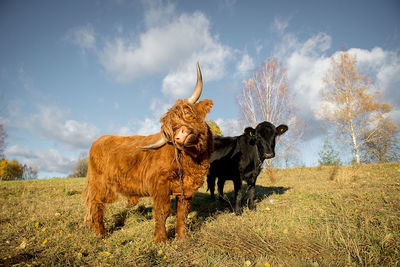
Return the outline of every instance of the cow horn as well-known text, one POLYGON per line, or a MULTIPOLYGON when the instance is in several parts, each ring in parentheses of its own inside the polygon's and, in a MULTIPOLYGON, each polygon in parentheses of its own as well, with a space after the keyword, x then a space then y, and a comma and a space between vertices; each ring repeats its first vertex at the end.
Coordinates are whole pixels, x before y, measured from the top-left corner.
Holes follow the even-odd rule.
POLYGON ((147 149, 157 149, 161 147, 167 143, 167 141, 162 135, 161 138, 159 140, 152 144, 144 146, 139 146, 136 148, 147 149))
POLYGON ((202 90, 203 85, 202 80, 202 76, 201 71, 199 66, 199 62, 197 60, 196 64, 197 68, 197 82, 193 93, 192 96, 187 99, 188 102, 192 104, 194 104, 200 97, 202 90))

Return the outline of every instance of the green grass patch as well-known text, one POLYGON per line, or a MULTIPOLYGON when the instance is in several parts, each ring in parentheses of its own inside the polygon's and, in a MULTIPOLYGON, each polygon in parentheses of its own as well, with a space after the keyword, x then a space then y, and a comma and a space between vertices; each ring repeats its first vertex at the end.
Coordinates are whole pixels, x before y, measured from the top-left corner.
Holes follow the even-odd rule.
POLYGON ((227 202, 211 201, 205 184, 196 195, 188 218, 190 238, 185 241, 174 240, 175 215, 170 216, 167 221, 169 241, 165 246, 153 243, 154 222, 152 218, 152 203, 150 198, 141 199, 135 209, 128 208, 124 199, 107 206, 105 220, 108 236, 103 239, 97 238, 83 223, 84 206, 81 195, 85 182, 83 178, 4 182, 0 182, 0 265, 63 266, 67 265, 108 266, 299 266, 400 266, 400 163, 354 166, 305 168, 282 170, 275 170, 271 173, 261 173, 257 182, 256 195, 256 211, 245 210, 241 216, 235 216, 231 211, 233 196, 233 185, 229 181, 225 186, 227 202))

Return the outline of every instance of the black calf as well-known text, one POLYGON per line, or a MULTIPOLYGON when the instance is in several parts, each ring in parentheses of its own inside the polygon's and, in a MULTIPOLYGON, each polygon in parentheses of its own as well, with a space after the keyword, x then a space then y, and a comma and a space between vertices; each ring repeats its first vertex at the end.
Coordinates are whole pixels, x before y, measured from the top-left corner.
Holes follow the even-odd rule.
POLYGON ((251 210, 255 208, 254 202, 255 188, 256 180, 262 168, 262 164, 265 159, 273 158, 275 155, 275 138, 288 130, 287 125, 280 125, 276 127, 269 122, 264 121, 255 128, 247 127, 242 135, 234 137, 228 137, 214 136, 214 151, 210 159, 210 167, 207 179, 208 187, 212 198, 214 198, 215 182, 218 176, 218 189, 219 197, 222 198, 224 184, 226 180, 232 180, 234 184, 235 196, 235 213, 239 214, 241 209, 241 205, 243 194, 242 181, 246 181, 248 185, 248 206, 251 210))

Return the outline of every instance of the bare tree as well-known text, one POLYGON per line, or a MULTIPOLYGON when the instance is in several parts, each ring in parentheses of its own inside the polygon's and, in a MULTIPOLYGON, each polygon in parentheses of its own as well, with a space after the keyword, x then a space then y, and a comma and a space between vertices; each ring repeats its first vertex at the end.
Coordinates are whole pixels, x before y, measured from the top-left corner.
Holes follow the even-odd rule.
POLYGON ((366 142, 376 142, 379 138, 379 126, 384 119, 388 117, 388 114, 391 110, 391 106, 387 104, 382 104, 378 102, 379 92, 373 86, 373 82, 369 77, 360 75, 356 69, 357 61, 355 56, 350 56, 346 51, 340 54, 338 59, 332 58, 331 64, 331 68, 324 79, 325 87, 323 91, 323 102, 320 109, 321 117, 332 123, 337 131, 338 137, 342 142, 351 144, 358 164, 360 163, 360 155, 359 150, 366 142), (377 91, 375 95, 370 91, 377 91))
POLYGON ((88 168, 88 155, 86 152, 82 152, 74 167, 74 172, 67 177, 71 177, 74 178, 77 177, 86 177, 88 168))
POLYGON ((267 58, 261 65, 248 81, 244 81, 242 85, 242 90, 238 98, 238 103, 240 107, 242 121, 244 126, 250 126, 254 127, 259 123, 263 121, 268 121, 276 125, 283 123, 288 124, 290 129, 284 138, 278 140, 280 150, 283 151, 284 165, 288 166, 289 158, 294 156, 296 143, 298 144, 302 136, 304 129, 299 116, 295 113, 296 109, 294 105, 294 96, 289 92, 288 87, 287 71, 281 62, 275 58, 267 58))
POLYGON ((38 167, 31 167, 24 164, 23 167, 23 172, 22 179, 25 180, 30 180, 37 179, 38 177, 38 167))

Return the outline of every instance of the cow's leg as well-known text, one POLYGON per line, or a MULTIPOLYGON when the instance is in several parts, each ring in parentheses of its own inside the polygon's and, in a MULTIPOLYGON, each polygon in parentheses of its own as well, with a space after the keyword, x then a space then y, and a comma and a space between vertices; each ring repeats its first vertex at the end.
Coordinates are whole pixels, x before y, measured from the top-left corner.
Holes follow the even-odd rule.
POLYGON ((223 200, 223 192, 225 181, 225 179, 224 178, 220 178, 219 176, 217 184, 218 186, 218 196, 219 200, 223 200))
POLYGON ((251 183, 249 183, 248 186, 248 205, 249 209, 255 209, 254 199, 255 197, 255 184, 251 183))
POLYGON ((192 202, 192 198, 185 198, 183 202, 181 196, 177 196, 176 199, 176 209, 177 207, 176 214, 176 238, 181 239, 186 239, 187 237, 187 229, 185 221, 190 211, 191 204, 192 202))
POLYGON ((85 217, 84 221, 94 233, 98 236, 102 237, 106 235, 103 218, 104 218, 105 202, 108 200, 104 190, 101 186, 101 184, 96 184, 92 182, 94 180, 89 180, 85 188, 84 193, 86 210, 85 217))
POLYGON ((158 192, 158 194, 154 197, 153 198, 153 216, 155 220, 155 227, 154 238, 156 242, 161 243, 161 242, 166 243, 167 241, 167 235, 166 228, 165 224, 166 220, 170 214, 170 198, 168 193, 166 192, 158 192))
POLYGON ((242 182, 240 178, 235 178, 237 179, 234 179, 235 200, 235 206, 234 210, 237 216, 241 214, 241 206, 243 195, 243 193, 242 182))
POLYGON ((104 216, 105 204, 101 202, 91 201, 87 202, 86 203, 86 210, 85 221, 93 232, 98 236, 103 238, 106 234, 106 233, 103 220, 104 216))
POLYGON ((210 191, 210 198, 213 199, 215 198, 214 192, 215 190, 215 183, 216 177, 212 175, 208 175, 207 178, 207 182, 208 188, 210 191))

